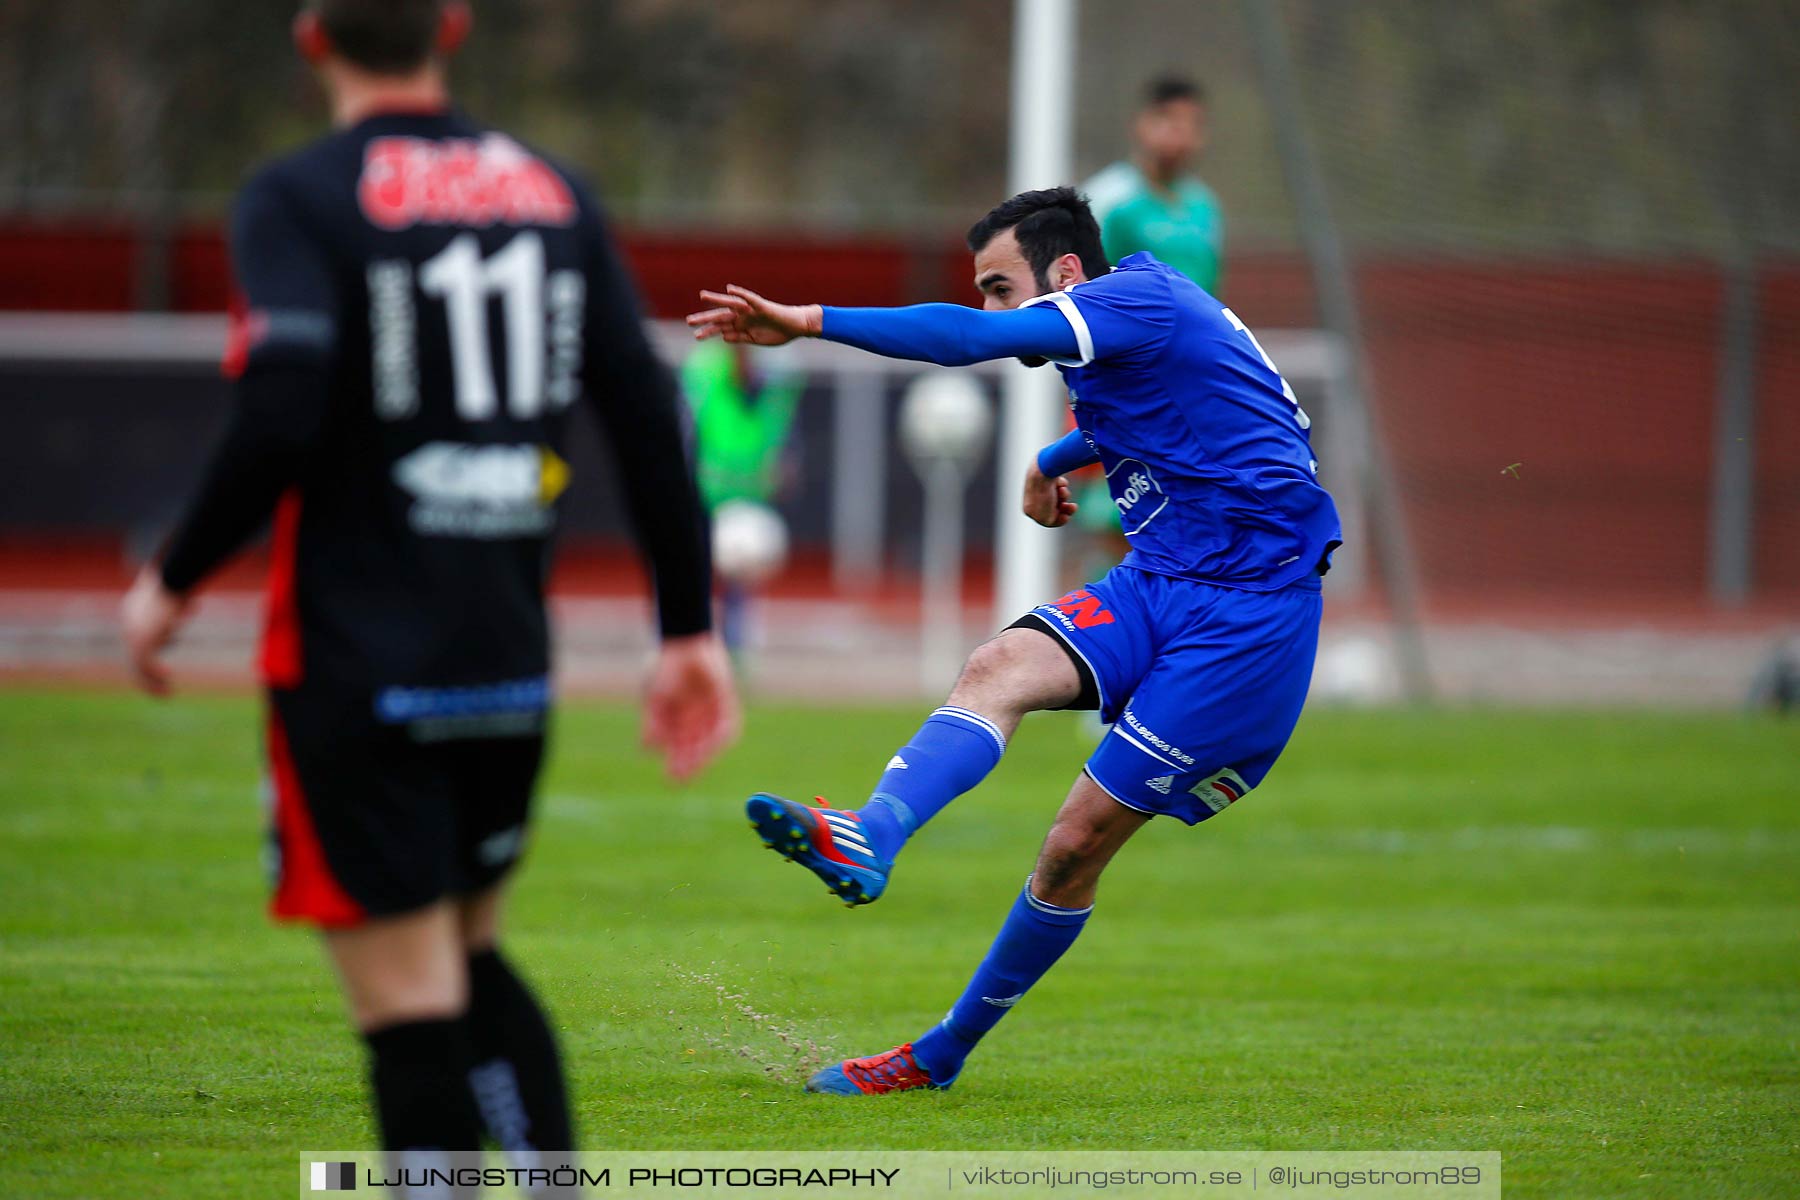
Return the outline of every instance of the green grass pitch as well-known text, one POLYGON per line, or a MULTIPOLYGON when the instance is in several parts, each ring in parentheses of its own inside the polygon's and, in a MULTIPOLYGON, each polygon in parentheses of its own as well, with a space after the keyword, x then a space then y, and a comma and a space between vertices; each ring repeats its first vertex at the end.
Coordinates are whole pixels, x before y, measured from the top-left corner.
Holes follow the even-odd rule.
MULTIPOLYGON (((995 776, 920 835, 881 904, 846 912, 809 876, 761 849, 741 818, 742 795, 758 787, 855 803, 925 709, 757 707, 741 745, 691 788, 669 787, 638 752, 629 709, 579 704, 562 714, 532 850, 510 916, 510 945, 561 1029, 586 1148, 1499 1149, 1509 1196, 1774 1196, 1800 1189, 1800 728, 1730 715, 1312 711, 1267 785, 1206 827, 1154 822, 1114 865, 1083 939, 980 1050, 954 1092, 847 1101, 802 1095, 797 1083, 819 1053, 871 1053, 916 1035, 942 1014, 987 946, 1085 749, 1081 725, 1061 713, 1030 719, 995 776)), ((286 1195, 298 1150, 370 1144, 359 1051, 312 938, 262 918, 256 705, 250 700, 17 690, 0 698, 0 1181, 8 1194, 44 1197, 286 1195)))

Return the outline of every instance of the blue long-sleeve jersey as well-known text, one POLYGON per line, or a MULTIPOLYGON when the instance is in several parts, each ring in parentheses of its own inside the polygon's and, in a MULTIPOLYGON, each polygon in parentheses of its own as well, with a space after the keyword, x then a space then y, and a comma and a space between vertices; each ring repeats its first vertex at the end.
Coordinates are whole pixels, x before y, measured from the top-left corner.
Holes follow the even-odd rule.
POLYGON ((953 366, 1006 357, 1047 357, 1062 372, 1080 433, 1102 466, 1132 549, 1123 566, 1252 591, 1274 590, 1316 575, 1342 535, 1333 499, 1320 485, 1307 431, 1311 423, 1249 329, 1211 295, 1146 253, 1130 255, 1107 275, 1035 299, 1015 311, 987 312, 944 304, 894 309, 824 308, 821 337, 885 355, 953 366))
POLYGON ((959 305, 938 303, 896 308, 848 308, 823 306, 822 337, 888 357, 956 366, 1014 356, 1069 357, 1079 352, 1073 328, 1052 311, 1030 307, 991 313, 959 305))

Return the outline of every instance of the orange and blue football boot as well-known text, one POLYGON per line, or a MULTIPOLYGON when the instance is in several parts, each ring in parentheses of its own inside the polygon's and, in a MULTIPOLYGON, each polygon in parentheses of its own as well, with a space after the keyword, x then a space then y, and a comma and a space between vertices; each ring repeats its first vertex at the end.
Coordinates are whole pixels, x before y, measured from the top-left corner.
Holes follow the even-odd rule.
POLYGON ((914 1057, 913 1046, 909 1043, 878 1055, 844 1061, 816 1072, 804 1086, 807 1092, 842 1095, 875 1095, 914 1089, 947 1090, 955 1078, 936 1083, 914 1057))
POLYGON ((832 893, 852 908, 878 900, 887 885, 892 863, 877 856, 856 812, 832 809, 818 796, 821 807, 813 808, 766 793, 756 793, 748 799, 745 812, 766 846, 806 867, 825 882, 832 893))

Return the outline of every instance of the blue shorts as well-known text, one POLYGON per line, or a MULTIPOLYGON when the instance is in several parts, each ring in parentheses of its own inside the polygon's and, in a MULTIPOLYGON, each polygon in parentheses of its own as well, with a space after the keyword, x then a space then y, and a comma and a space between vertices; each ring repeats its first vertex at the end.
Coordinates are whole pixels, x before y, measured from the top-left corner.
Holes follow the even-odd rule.
POLYGON ((1131 808, 1196 824, 1220 811, 1262 782, 1292 734, 1308 692, 1316 651, 1323 596, 1316 578, 1272 592, 1250 592, 1118 567, 1096 582, 1032 611, 1016 625, 1044 630, 1064 644, 1083 676, 1084 701, 1070 707, 1096 708, 1113 726, 1085 765, 1088 775, 1111 796, 1131 808))

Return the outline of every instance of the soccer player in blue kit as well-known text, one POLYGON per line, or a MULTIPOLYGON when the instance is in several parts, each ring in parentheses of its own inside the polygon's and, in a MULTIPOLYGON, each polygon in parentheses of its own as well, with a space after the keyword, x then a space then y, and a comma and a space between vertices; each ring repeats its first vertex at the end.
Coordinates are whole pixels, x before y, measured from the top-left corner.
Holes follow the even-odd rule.
POLYGON ((1293 732, 1310 683, 1321 611, 1321 578, 1342 535, 1332 498, 1317 482, 1305 411, 1247 327, 1209 293, 1144 252, 1109 269, 1096 223, 1081 195, 1067 187, 1022 193, 995 207, 967 236, 985 312, 949 304, 871 309, 777 305, 739 286, 701 296, 715 306, 687 318, 697 337, 773 346, 812 335, 889 356, 954 366, 1011 356, 1062 370, 1078 426, 1028 466, 1022 508, 1042 526, 1063 526, 1074 513, 1066 473, 1099 463, 1133 549, 1105 578, 1033 610, 972 654, 950 696, 891 760, 861 809, 814 808, 759 792, 746 811, 767 844, 813 871, 852 906, 880 898, 903 844, 951 801, 993 770, 1024 713, 1048 709, 1097 709, 1111 726, 1059 810, 1025 886, 970 984, 943 1021, 908 1045, 820 1070, 807 1090, 850 1095, 951 1086, 974 1047, 1068 949, 1090 916, 1099 877, 1117 851, 1156 814, 1195 824, 1225 809, 1263 780, 1293 732))

